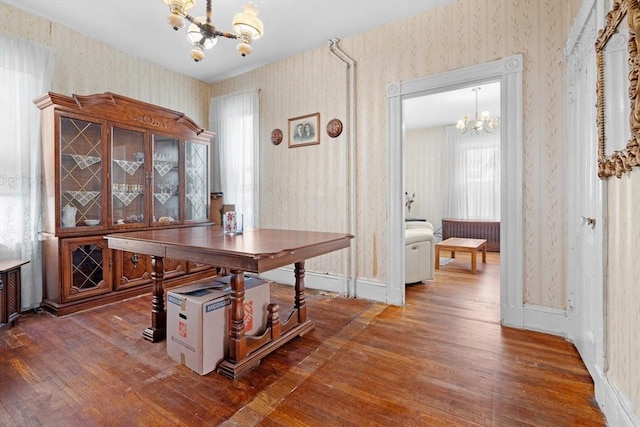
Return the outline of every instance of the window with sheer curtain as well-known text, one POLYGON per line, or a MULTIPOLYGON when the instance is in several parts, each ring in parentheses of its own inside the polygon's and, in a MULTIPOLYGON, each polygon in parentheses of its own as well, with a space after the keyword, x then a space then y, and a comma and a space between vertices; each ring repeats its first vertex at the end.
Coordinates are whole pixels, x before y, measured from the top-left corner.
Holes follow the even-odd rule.
POLYGON ((500 132, 476 134, 473 130, 461 135, 454 125, 445 129, 445 153, 446 159, 444 164, 449 165, 445 173, 445 217, 459 219, 500 220, 501 173, 500 162, 500 132))
POLYGON ((252 227, 258 224, 258 190, 257 186, 258 168, 258 135, 259 113, 259 94, 256 90, 212 98, 210 103, 209 118, 210 129, 215 133, 212 149, 212 191, 222 191, 224 204, 234 204, 237 212, 243 214, 244 227, 252 227))
POLYGON ((51 89, 53 70, 53 56, 49 48, 0 33, 0 92, 2 96, 0 103, 0 210, 2 217, 0 224, 0 259, 16 259, 27 260, 31 262, 22 267, 22 310, 39 306, 42 298, 42 262, 40 238, 41 222, 41 180, 40 111, 32 101, 51 89))

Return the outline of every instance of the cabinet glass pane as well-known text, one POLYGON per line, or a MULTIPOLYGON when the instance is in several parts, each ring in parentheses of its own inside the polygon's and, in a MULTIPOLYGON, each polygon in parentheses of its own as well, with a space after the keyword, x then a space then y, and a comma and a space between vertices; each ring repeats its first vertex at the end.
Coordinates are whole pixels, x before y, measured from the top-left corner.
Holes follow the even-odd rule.
POLYGON ((86 221, 94 227, 102 222, 102 143, 102 126, 96 123, 63 116, 60 121, 60 176, 60 210, 61 226, 66 228, 80 226, 87 226, 86 221))
POLYGON ((209 212, 208 177, 208 146, 201 143, 190 142, 188 141, 185 148, 186 180, 186 205, 185 215, 187 221, 207 221, 209 212))
POLYGON ((72 251, 72 289, 79 292, 99 288, 104 277, 103 252, 103 248, 96 244, 89 244, 85 245, 81 245, 72 251))
POLYGON ((179 160, 179 140, 174 138, 154 135, 153 140, 153 221, 160 223, 170 223, 179 221, 180 185, 179 187, 180 180, 178 164, 179 160))
POLYGON ((112 220, 115 225, 132 224, 142 224, 146 223, 145 214, 145 171, 144 132, 130 130, 114 127, 112 131, 112 167, 111 171, 112 183, 112 220))

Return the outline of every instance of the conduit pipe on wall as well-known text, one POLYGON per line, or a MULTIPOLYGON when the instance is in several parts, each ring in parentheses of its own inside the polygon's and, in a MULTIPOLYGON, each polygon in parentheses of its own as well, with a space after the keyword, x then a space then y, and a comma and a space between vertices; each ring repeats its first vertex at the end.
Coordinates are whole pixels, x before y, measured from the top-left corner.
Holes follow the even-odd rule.
MULTIPOLYGON (((347 149, 346 197, 347 215, 346 220, 348 227, 348 233, 356 235, 356 169, 355 146, 356 101, 355 92, 355 68, 356 62, 339 48, 339 39, 334 38, 327 41, 327 45, 331 54, 337 58, 345 65, 345 69, 347 100, 346 110, 347 118, 346 134, 347 138, 347 149)), ((346 285, 345 294, 349 297, 355 297, 356 293, 355 284, 357 276, 356 243, 358 239, 352 239, 347 263, 348 277, 346 285)))

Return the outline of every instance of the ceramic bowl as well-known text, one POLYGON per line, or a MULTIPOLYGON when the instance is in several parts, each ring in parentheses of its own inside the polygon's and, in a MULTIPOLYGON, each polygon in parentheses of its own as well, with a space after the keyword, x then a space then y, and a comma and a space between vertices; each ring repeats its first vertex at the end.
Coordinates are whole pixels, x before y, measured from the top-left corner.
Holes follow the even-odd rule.
POLYGON ((100 224, 100 220, 96 219, 87 219, 83 222, 88 226, 96 226, 100 224))

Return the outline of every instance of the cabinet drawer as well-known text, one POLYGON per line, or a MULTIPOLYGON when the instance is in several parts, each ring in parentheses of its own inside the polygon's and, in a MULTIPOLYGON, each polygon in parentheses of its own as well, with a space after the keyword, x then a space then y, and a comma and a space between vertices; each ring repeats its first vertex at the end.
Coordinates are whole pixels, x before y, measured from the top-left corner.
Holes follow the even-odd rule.
POLYGON ((116 290, 125 289, 145 284, 151 282, 151 261, 149 256, 125 251, 119 251, 115 250, 111 252, 114 259, 114 285, 116 290))

